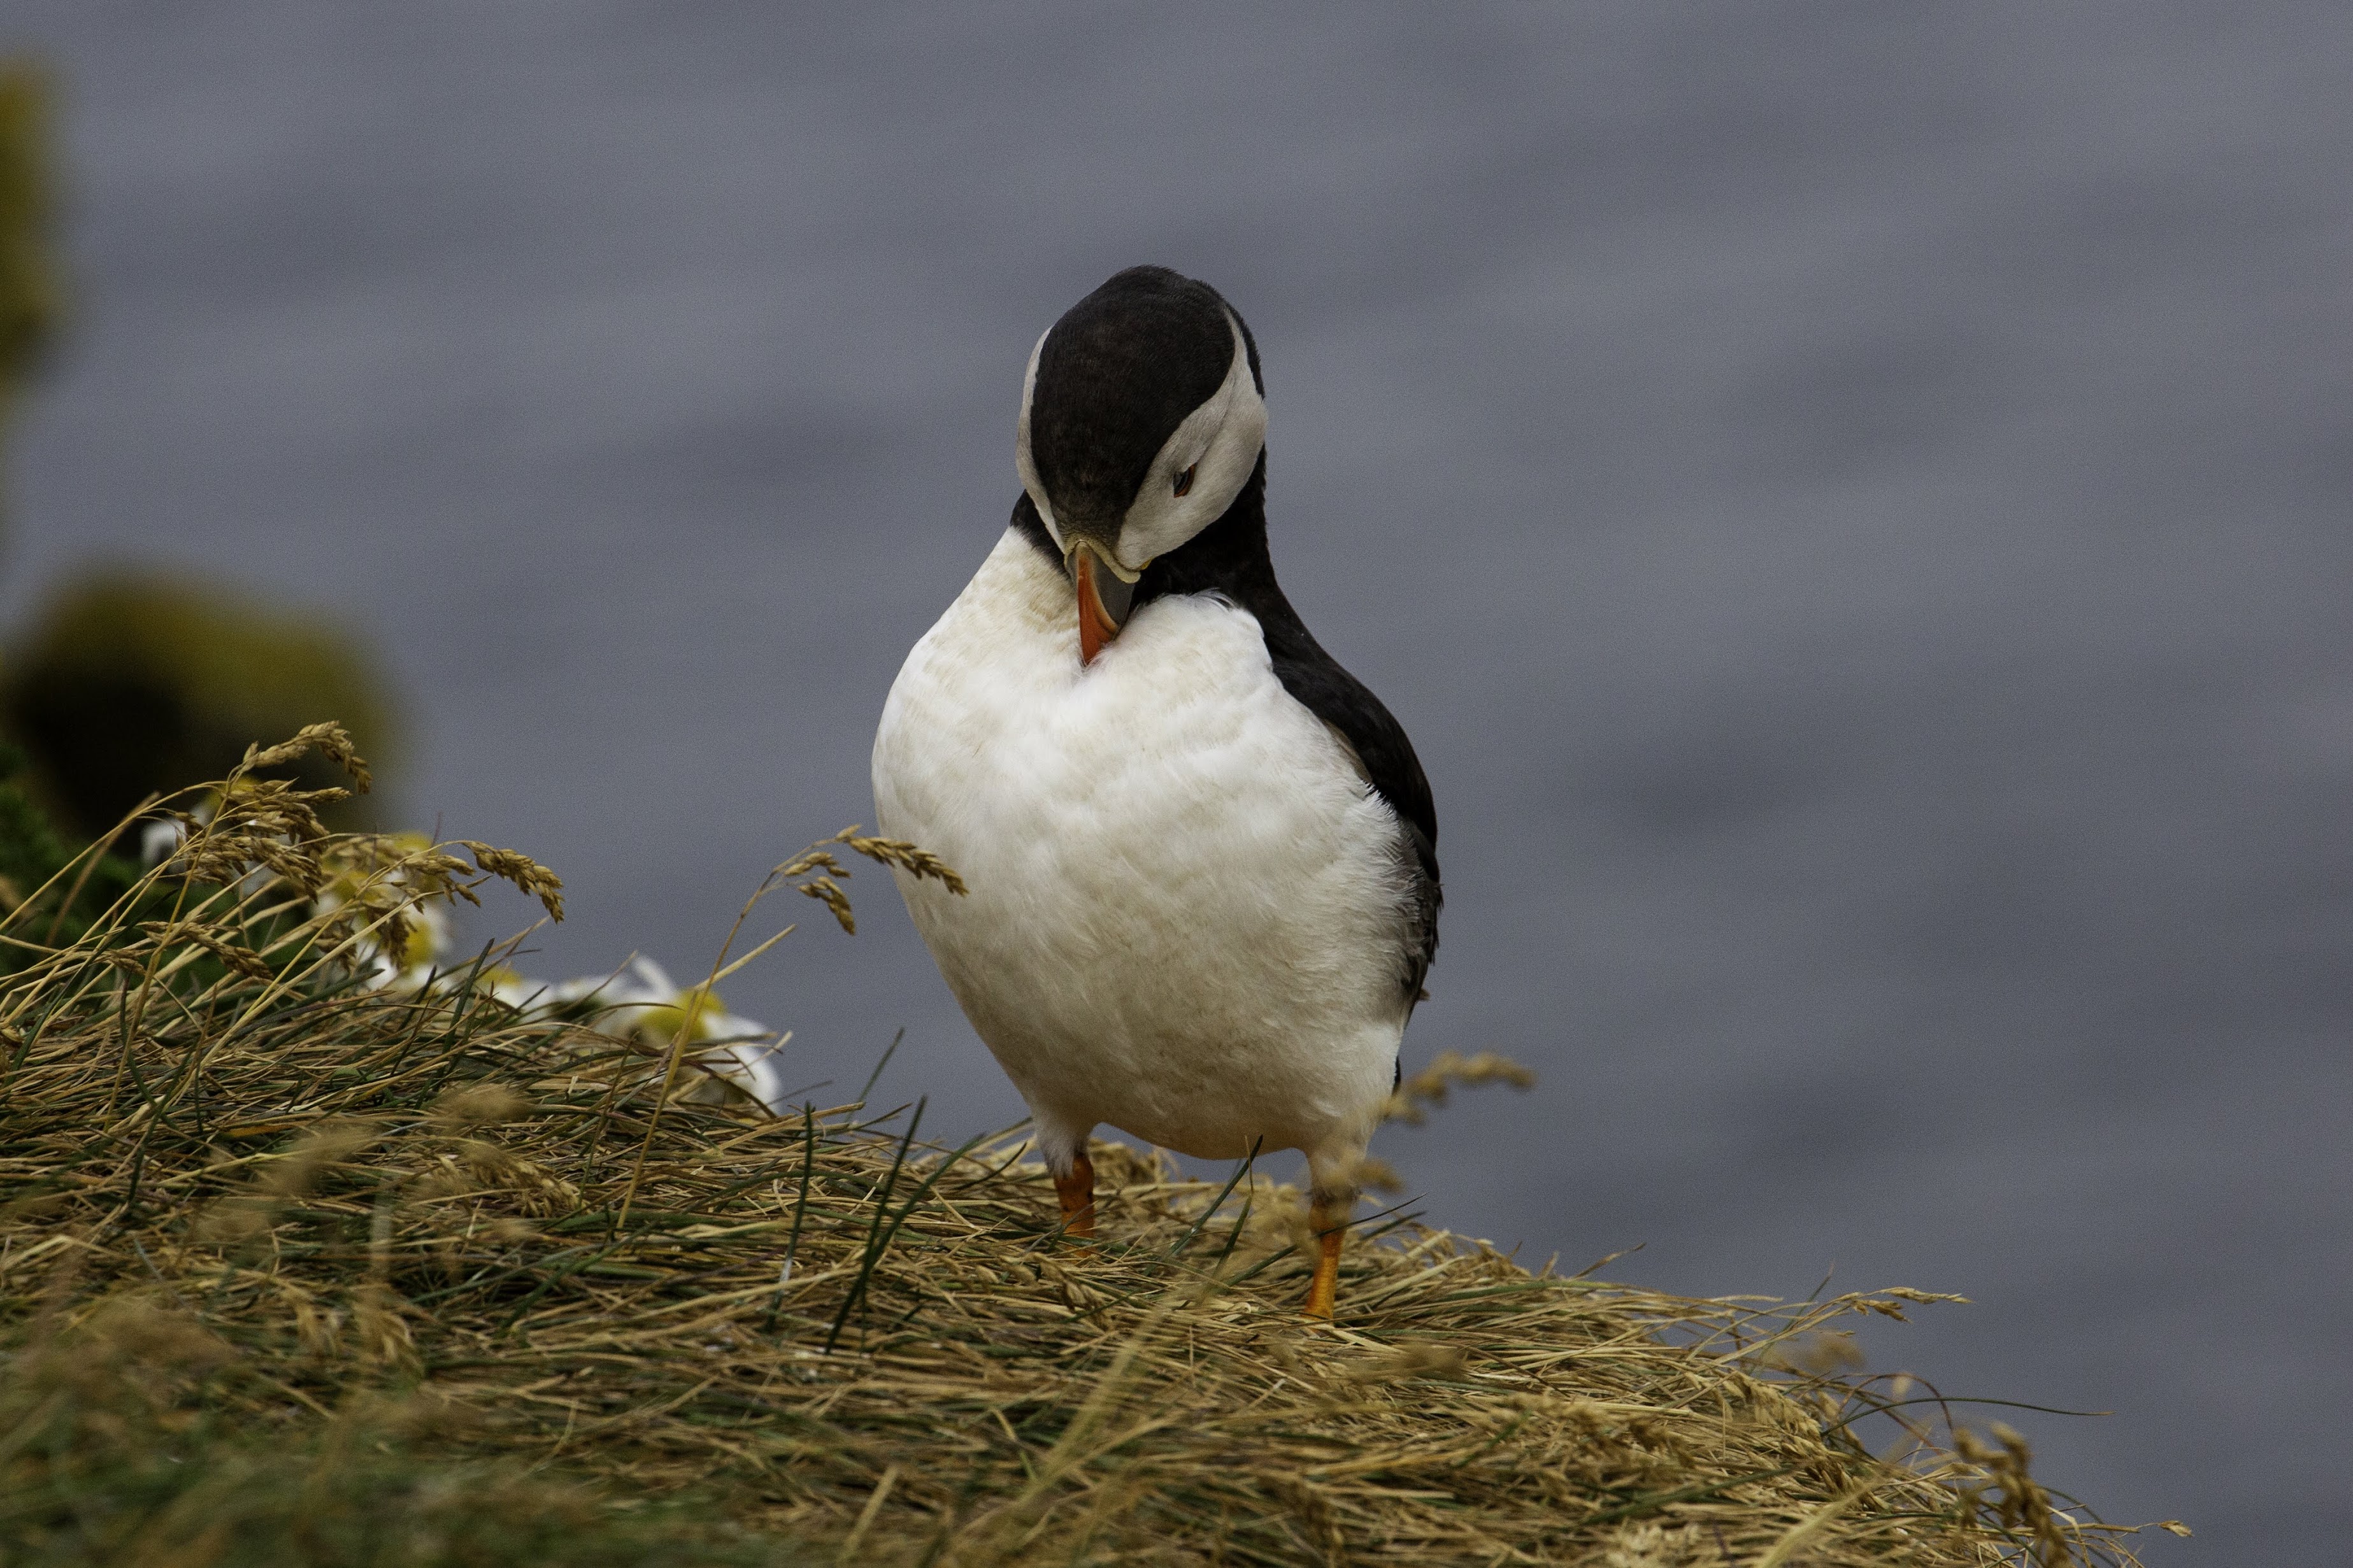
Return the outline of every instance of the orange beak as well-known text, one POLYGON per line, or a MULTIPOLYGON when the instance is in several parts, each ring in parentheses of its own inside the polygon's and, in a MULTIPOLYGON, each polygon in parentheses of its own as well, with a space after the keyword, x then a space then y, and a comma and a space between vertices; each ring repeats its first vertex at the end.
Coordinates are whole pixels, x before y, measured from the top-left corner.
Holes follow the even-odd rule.
POLYGON ((1122 624, 1105 603, 1107 594, 1124 606, 1133 590, 1096 560, 1093 550, 1082 542, 1073 545, 1071 564, 1076 588, 1082 661, 1082 666, 1091 665, 1106 644, 1117 637, 1122 624))

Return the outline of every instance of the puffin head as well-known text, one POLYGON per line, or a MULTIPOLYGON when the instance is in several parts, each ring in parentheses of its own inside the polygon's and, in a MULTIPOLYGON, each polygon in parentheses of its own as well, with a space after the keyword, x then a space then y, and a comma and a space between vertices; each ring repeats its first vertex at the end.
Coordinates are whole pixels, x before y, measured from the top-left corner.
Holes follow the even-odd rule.
POLYGON ((1266 415, 1256 347, 1240 316, 1213 288, 1164 268, 1136 267, 1119 272, 1065 312, 1039 339, 1028 363, 1018 429, 1017 465, 1028 495, 1064 557, 1073 584, 1084 662, 1091 662, 1126 620, 1136 581, 1153 560, 1179 547, 1222 516, 1249 480, 1264 446, 1266 415))

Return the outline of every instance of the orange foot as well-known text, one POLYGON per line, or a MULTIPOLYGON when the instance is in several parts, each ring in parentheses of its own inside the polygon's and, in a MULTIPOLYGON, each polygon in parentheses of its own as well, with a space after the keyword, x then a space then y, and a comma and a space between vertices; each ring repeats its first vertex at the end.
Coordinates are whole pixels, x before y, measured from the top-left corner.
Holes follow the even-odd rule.
POLYGON ((1094 1171, 1089 1155, 1082 1147, 1075 1155, 1071 1170, 1067 1174, 1056 1175, 1055 1182, 1066 1234, 1073 1237, 1092 1238, 1095 1229, 1094 1171))
POLYGON ((1349 1205, 1316 1199, 1311 1205, 1310 1224, 1318 1236, 1319 1250, 1303 1313, 1306 1317, 1329 1322, 1334 1315, 1339 1264, 1349 1205))

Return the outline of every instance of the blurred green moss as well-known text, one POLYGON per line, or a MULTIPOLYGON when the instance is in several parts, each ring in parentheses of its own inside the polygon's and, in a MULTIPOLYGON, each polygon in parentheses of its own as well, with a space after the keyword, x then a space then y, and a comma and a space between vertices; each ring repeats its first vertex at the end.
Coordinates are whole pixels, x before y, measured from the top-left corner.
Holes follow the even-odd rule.
MULTIPOLYGON (((311 721, 342 721, 372 762, 382 763, 396 747, 391 703, 361 647, 326 621, 279 611, 224 589, 130 569, 108 569, 68 584, 42 611, 0 679, 0 717, 31 758, 35 790, 66 829, 90 838, 108 832, 147 797, 227 773, 251 743, 272 743, 311 721)), ((327 763, 305 762, 288 771, 310 788, 345 783, 327 763)), ((346 803, 335 826, 354 828, 375 825, 364 799, 346 803)))
MULTIPOLYGON (((28 759, 17 745, 0 740, 0 914, 12 913, 30 900, 35 908, 19 928, 39 942, 72 942, 87 930, 93 917, 134 888, 141 871, 137 843, 119 847, 127 852, 82 858, 83 842, 64 837, 28 787, 28 759)), ((8 942, 0 946, 0 977, 15 973, 34 961, 39 950, 8 942)))

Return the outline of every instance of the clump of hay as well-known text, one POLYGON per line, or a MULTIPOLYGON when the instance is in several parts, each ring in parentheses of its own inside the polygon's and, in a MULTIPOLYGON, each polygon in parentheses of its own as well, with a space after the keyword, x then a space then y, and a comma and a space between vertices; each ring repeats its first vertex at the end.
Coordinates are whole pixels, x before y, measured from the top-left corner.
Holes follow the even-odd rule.
POLYGON ((1249 1172, 1207 1184, 1114 1144, 1098 1147, 1102 1239, 1090 1247, 1061 1237, 1052 1184, 1013 1133, 945 1149, 921 1140, 922 1108, 804 1105, 788 1116, 679 1095, 682 1058, 501 1002, 471 971, 421 985, 366 985, 358 955, 415 913, 408 901, 497 874, 553 898, 529 860, 329 836, 292 788, 216 792, 224 807, 79 941, 33 952, 0 1009, 0 1558, 26 1563, 888 1563, 1825 1564, 2132 1562, 2116 1531, 2056 1502, 2030 1474, 2022 1444, 1912 1419, 1938 1403, 1842 1374, 1835 1322, 1937 1299, 1899 1289, 1794 1306, 1687 1299, 1528 1272, 1485 1247, 1391 1215, 1350 1238, 1336 1324, 1304 1322, 1298 1196, 1249 1172), (321 914, 318 888, 359 861, 375 879, 321 914))

